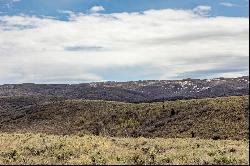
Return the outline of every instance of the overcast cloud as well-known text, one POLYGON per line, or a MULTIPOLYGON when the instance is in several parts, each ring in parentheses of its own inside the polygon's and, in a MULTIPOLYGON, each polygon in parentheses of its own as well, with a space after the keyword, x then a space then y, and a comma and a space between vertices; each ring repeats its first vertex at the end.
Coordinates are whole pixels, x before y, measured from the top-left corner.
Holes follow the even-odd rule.
POLYGON ((138 80, 146 78, 159 79, 170 79, 190 77, 199 77, 204 78, 222 76, 239 76, 248 74, 249 62, 248 58, 249 54, 249 19, 241 17, 208 17, 206 16, 211 8, 203 6, 194 10, 175 10, 171 9, 159 10, 151 10, 140 13, 127 13, 97 14, 98 10, 91 14, 77 13, 70 12, 69 21, 62 21, 51 18, 39 18, 35 16, 0 16, 0 84, 7 83, 20 83, 24 82, 47 83, 74 83, 94 81, 100 81, 112 79, 123 80, 130 80, 133 76, 133 72, 138 74, 138 80), (114 73, 113 70, 119 71, 121 68, 124 73, 124 68, 129 70, 124 77, 104 74, 102 73, 114 73), (147 77, 147 73, 152 76, 152 70, 156 77, 147 77), (141 70, 143 71, 132 71, 128 69, 141 70))

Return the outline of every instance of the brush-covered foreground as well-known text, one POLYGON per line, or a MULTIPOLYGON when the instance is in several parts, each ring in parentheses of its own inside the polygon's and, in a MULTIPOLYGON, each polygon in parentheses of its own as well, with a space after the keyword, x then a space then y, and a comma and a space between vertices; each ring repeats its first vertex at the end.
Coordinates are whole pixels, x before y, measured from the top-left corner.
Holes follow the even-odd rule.
POLYGON ((196 137, 204 139, 230 139, 239 140, 249 138, 249 107, 248 96, 238 96, 234 97, 228 97, 186 100, 161 102, 153 103, 146 103, 136 104, 116 102, 81 100, 70 100, 54 102, 37 103, 29 98, 0 98, 0 103, 2 107, 0 109, 0 132, 17 133, 15 132, 27 133, 25 132, 65 135, 79 135, 90 134, 117 137, 145 137, 150 138, 154 137, 175 138, 187 138, 196 137))
POLYGON ((239 141, 233 140, 206 140, 194 138, 184 138, 174 139, 170 138, 166 139, 160 138, 151 139, 145 138, 117 138, 85 135, 81 137, 77 136, 60 136, 40 134, 0 134, 0 164, 249 164, 249 149, 248 151, 249 140, 243 140, 239 141))

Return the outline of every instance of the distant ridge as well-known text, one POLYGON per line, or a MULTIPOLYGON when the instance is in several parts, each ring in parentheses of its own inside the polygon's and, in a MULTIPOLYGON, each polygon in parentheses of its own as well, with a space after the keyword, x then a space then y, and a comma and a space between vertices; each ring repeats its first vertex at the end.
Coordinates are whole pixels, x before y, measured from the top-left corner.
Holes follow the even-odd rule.
POLYGON ((44 96, 52 98, 71 99, 83 99, 98 100, 119 101, 136 103, 139 102, 147 102, 171 100, 184 99, 192 99, 210 97, 235 96, 249 95, 249 76, 241 76, 243 77, 231 78, 223 78, 223 77, 211 79, 193 79, 189 78, 180 80, 151 80, 139 81, 117 82, 113 81, 85 83, 77 84, 36 84, 32 83, 14 84, 8 84, 0 85, 0 97, 7 96, 22 96, 26 97, 33 96, 44 96))

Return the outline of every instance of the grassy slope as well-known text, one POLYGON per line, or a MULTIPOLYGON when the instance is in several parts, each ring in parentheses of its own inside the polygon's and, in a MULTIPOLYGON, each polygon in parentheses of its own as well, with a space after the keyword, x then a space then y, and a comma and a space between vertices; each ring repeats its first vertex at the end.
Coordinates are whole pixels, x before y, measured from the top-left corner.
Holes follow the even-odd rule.
POLYGON ((235 141, 231 140, 204 140, 195 138, 183 139, 168 139, 158 138, 154 139, 138 138, 112 138, 86 135, 81 137, 75 136, 60 136, 40 134, 0 134, 0 164, 249 164, 249 160, 248 158, 249 152, 248 148, 249 142, 248 140, 235 141))
POLYGON ((0 132, 32 132, 64 135, 65 134, 90 134, 123 137, 162 137, 173 138, 177 137, 181 138, 196 137, 207 139, 235 139, 239 140, 244 138, 248 139, 249 127, 249 107, 248 96, 239 96, 237 97, 227 97, 207 99, 173 101, 154 103, 134 104, 115 102, 99 101, 77 100, 71 100, 51 103, 41 104, 23 109, 12 109, 2 113, 0 127, 0 132))

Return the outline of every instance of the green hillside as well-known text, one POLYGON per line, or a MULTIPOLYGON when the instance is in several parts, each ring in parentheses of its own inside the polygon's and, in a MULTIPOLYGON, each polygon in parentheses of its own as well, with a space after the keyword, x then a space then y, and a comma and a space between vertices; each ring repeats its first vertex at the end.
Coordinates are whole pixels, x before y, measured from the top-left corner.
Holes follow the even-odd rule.
MULTIPOLYGON (((148 103, 136 104, 116 102, 81 100, 70 100, 55 102, 50 102, 28 106, 22 108, 14 106, 8 98, 8 104, 12 105, 11 109, 1 110, 1 116, 0 131, 12 133, 15 132, 24 132, 41 133, 65 135, 76 135, 90 134, 117 137, 145 137, 150 138, 154 137, 175 138, 187 138, 196 137, 206 139, 230 139, 239 140, 244 138, 249 139, 249 107, 248 96, 238 96, 236 97, 226 97, 188 100, 170 101, 154 103, 148 103)), ((18 104, 16 98, 14 103, 18 104)))

